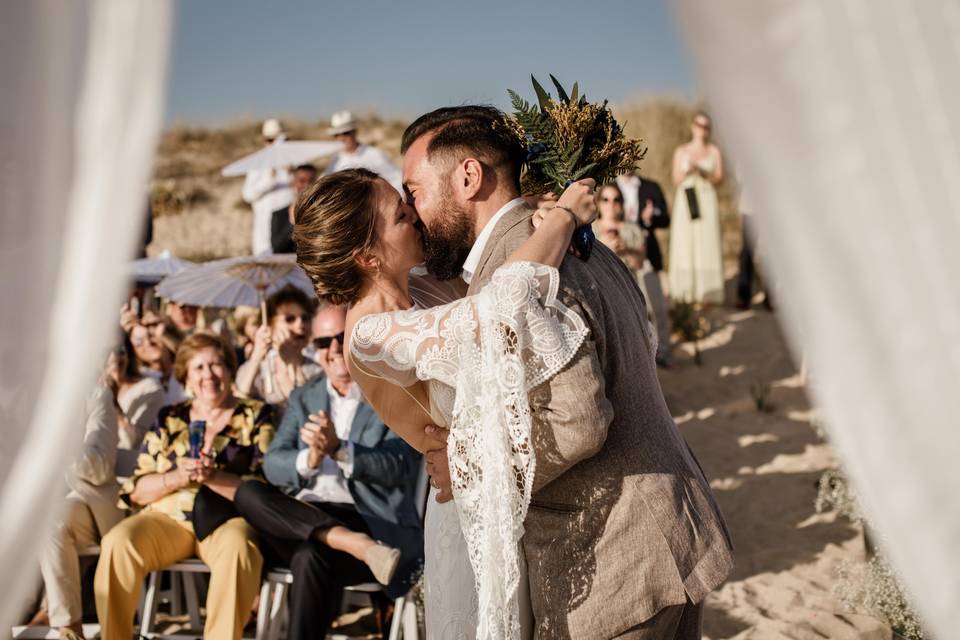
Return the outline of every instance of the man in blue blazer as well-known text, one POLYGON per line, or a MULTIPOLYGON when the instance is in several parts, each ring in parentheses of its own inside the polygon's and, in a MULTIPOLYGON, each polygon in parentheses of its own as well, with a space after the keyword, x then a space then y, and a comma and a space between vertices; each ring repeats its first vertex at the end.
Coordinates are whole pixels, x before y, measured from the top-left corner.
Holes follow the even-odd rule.
POLYGON ((388 583, 384 591, 393 598, 407 592, 423 561, 423 532, 415 496, 421 461, 419 454, 386 427, 363 398, 346 367, 343 350, 345 314, 344 308, 328 307, 317 312, 313 322, 314 343, 324 374, 305 383, 290 395, 288 407, 263 463, 270 485, 254 480, 244 482, 236 493, 235 506, 259 534, 268 555, 289 566, 294 577, 289 600, 290 616, 289 639, 323 638, 337 614, 343 586, 376 581, 369 563, 324 544, 327 535, 361 533, 401 551, 392 579, 377 576, 388 583))

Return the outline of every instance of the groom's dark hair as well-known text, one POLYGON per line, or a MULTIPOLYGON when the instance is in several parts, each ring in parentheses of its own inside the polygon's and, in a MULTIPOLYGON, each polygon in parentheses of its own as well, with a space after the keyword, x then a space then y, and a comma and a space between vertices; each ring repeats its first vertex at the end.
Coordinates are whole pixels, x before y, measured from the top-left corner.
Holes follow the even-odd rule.
POLYGON ((465 105, 437 109, 421 116, 404 130, 401 145, 401 153, 405 153, 416 140, 427 134, 434 134, 427 148, 427 157, 432 160, 439 156, 448 156, 457 162, 468 156, 474 157, 510 179, 511 183, 519 190, 521 169, 525 158, 525 148, 507 123, 506 115, 495 107, 484 105, 465 105))

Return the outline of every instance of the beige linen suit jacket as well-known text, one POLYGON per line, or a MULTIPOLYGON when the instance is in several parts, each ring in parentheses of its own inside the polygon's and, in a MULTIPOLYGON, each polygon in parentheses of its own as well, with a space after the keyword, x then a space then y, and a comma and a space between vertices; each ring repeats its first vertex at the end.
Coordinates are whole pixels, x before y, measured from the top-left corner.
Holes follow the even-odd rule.
POLYGON ((98 385, 89 398, 87 404, 87 417, 82 451, 78 460, 72 464, 67 473, 67 482, 72 494, 80 496, 92 511, 101 538, 125 515, 117 506, 119 489, 115 472, 118 438, 117 414, 113 402, 113 393, 102 385, 98 385))
MULTIPOLYGON (((646 320, 645 301, 632 275, 615 255, 598 241, 588 262, 567 256, 560 268, 560 299, 586 321, 592 333, 572 362, 562 372, 530 393, 537 472, 523 543, 538 638, 611 638, 641 623, 668 606, 701 601, 728 576, 734 563, 729 535, 707 480, 672 419, 659 385, 646 320)), ((506 213, 496 224, 472 278, 468 294, 476 293, 531 232, 531 209, 520 204, 506 213)))

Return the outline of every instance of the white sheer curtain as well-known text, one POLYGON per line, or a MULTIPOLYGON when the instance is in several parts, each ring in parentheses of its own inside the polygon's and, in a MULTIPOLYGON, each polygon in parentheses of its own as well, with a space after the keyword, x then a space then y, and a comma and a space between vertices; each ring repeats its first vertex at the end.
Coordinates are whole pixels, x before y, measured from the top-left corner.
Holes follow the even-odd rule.
POLYGON ((108 343, 115 336, 126 263, 142 228, 151 160, 161 123, 172 8, 166 0, 37 1, 3 3, 0 11, 0 240, 0 548, 0 629, 6 629, 22 594, 37 574, 37 551, 63 497, 63 473, 83 434, 84 400, 94 381, 108 343))
POLYGON ((931 629, 941 638, 954 637, 960 596, 960 516, 957 469, 960 464, 960 424, 956 402, 960 386, 960 143, 960 6, 955 1, 877 2, 870 0, 728 0, 724 2, 677 1, 678 12, 725 146, 740 166, 754 202, 767 267, 777 279, 777 304, 795 348, 806 353, 812 377, 812 391, 845 466, 931 629))

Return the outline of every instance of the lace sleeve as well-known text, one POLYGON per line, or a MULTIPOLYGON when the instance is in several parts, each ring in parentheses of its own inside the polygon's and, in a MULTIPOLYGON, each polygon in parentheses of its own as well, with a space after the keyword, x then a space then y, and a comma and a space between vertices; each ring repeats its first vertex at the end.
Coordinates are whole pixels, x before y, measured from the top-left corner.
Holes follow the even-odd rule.
POLYGON ((356 323, 350 344, 350 353, 368 369, 396 385, 409 386, 418 380, 436 380, 457 388, 464 365, 477 365, 481 349, 504 349, 524 359, 526 390, 550 378, 570 359, 569 347, 576 342, 575 351, 587 332, 585 323, 556 299, 560 279, 557 269, 536 263, 514 262, 503 266, 495 272, 490 282, 475 295, 425 309, 415 309, 367 315, 356 323), (495 340, 495 344, 483 344, 485 329, 495 329, 486 337, 495 340), (480 327, 480 318, 490 323, 490 327, 480 327))
POLYGON ((397 384, 408 385, 417 380, 437 380, 453 387, 456 391, 448 442, 451 482, 476 581, 479 605, 477 638, 517 638, 520 632, 518 591, 520 572, 519 545, 531 496, 536 465, 532 442, 532 419, 527 391, 550 379, 572 360, 590 332, 584 320, 558 300, 559 274, 555 268, 528 262, 513 262, 500 267, 477 294, 436 308, 369 315, 356 324, 350 348, 353 355, 377 374, 397 384))

